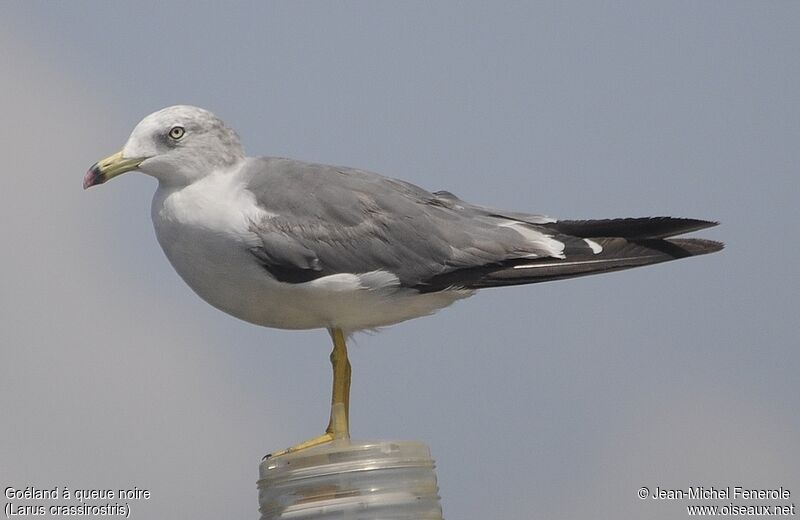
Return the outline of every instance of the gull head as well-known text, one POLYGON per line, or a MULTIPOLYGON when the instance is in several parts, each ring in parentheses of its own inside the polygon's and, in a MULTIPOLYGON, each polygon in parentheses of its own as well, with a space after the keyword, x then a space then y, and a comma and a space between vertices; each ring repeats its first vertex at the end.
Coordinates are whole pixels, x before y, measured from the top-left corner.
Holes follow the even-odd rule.
POLYGON ((84 189, 103 183, 125 172, 136 170, 157 178, 162 184, 187 185, 215 171, 231 168, 244 159, 244 150, 236 133, 212 113, 201 108, 184 105, 179 105, 162 109, 145 117, 135 128, 121 151, 97 162, 86 173, 83 183, 84 189))

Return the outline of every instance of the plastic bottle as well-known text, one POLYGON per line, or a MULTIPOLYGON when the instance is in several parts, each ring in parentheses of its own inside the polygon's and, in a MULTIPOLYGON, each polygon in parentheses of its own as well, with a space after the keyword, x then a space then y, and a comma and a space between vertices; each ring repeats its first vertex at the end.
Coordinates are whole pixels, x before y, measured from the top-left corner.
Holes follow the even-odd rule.
POLYGON ((327 444, 264 460, 260 466, 260 478, 258 483, 261 520, 293 519, 300 520, 344 519, 363 520, 442 520, 434 462, 427 445, 414 441, 363 441, 337 440, 327 444))

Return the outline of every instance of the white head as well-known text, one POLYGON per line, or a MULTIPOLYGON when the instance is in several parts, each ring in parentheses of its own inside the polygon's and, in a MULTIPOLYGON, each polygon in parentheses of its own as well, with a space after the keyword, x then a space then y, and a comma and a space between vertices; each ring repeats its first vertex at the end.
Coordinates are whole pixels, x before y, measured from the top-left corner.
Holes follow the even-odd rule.
POLYGON ((244 150, 236 133, 209 111, 194 106, 178 105, 160 110, 147 116, 135 127, 122 151, 98 162, 88 171, 84 180, 84 188, 100 184, 126 171, 137 170, 157 178, 163 184, 186 185, 212 172, 232 167, 244 158, 244 150))

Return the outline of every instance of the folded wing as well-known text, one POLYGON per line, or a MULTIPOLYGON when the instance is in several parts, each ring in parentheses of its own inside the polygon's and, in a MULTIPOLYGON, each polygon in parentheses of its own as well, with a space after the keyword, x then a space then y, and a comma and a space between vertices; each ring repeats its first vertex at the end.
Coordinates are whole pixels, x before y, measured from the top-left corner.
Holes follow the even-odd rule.
POLYGON ((467 203, 448 192, 431 193, 416 186, 366 171, 276 158, 251 159, 246 171, 247 189, 252 192, 264 216, 251 223, 251 230, 258 239, 250 253, 274 278, 289 283, 302 283, 332 274, 383 271, 396 275, 400 285, 426 292, 457 288, 478 288, 532 283, 630 268, 720 250, 723 244, 702 239, 672 239, 668 237, 716 225, 712 222, 666 217, 585 221, 559 221, 539 215, 503 211, 467 203))

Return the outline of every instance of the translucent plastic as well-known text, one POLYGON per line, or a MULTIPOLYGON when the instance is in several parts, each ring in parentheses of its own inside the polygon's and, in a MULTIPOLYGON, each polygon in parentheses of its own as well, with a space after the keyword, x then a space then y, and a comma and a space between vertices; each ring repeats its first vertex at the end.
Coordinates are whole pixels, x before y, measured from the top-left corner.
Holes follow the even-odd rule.
POLYGON ((265 460, 260 466, 260 479, 258 483, 261 520, 287 519, 422 520, 441 520, 442 516, 434 464, 426 444, 412 441, 377 441, 373 442, 338 440, 320 446, 265 460))

